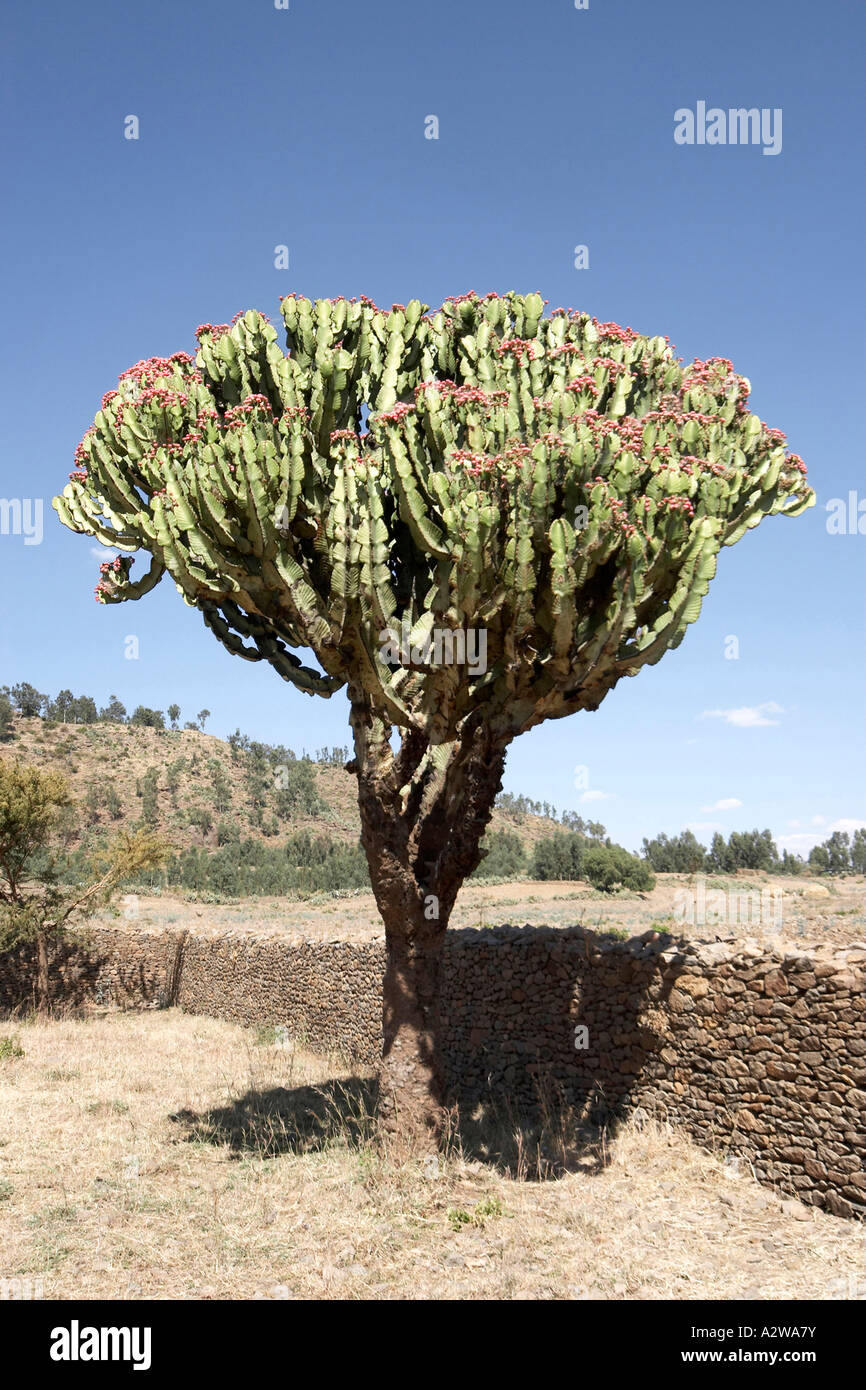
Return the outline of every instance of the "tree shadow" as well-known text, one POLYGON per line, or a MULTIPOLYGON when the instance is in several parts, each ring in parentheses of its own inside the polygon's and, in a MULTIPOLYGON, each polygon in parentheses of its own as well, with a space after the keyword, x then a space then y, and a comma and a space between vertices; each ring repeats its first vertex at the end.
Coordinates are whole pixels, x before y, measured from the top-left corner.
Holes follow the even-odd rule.
POLYGON ((601 1173, 608 1164, 619 1127, 627 1117, 627 1108, 587 1107, 574 1106, 566 1095, 549 1087, 535 1101, 519 1105, 507 1094, 492 1092, 472 1105, 452 1106, 446 1148, 469 1162, 481 1162, 494 1168, 504 1176, 526 1181, 554 1181, 570 1172, 581 1172, 590 1175, 601 1173))
POLYGON ((232 1158, 254 1155, 262 1158, 319 1152, 338 1144, 359 1148, 371 1140, 375 1132, 376 1088, 374 1079, 355 1076, 345 1079, 332 1079, 316 1085, 305 1085, 291 1088, 277 1087, 265 1090, 251 1089, 229 1104, 199 1113, 185 1109, 170 1115, 171 1121, 183 1126, 183 1141, 228 1146, 232 1158))
POLYGON ((476 970, 452 969, 445 997, 444 1044, 449 1094, 456 1104, 449 1140, 468 1159, 489 1163, 506 1173, 533 1181, 555 1178, 568 1171, 599 1172, 608 1164, 619 1129, 639 1108, 640 1094, 656 1069, 663 1036, 657 1025, 672 984, 659 957, 672 938, 651 930, 627 941, 579 927, 566 930, 528 927, 462 932, 461 950, 474 952, 476 970))

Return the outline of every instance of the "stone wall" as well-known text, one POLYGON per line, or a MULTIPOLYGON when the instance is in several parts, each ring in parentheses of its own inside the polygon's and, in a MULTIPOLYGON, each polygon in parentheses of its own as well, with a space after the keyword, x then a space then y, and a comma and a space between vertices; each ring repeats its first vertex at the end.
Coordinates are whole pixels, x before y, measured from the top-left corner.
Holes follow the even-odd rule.
MULTIPOLYGON (((840 1215, 866 1215, 866 948, 815 948, 753 942, 675 942, 652 934, 626 942, 582 930, 506 927, 448 932, 444 975, 443 1043, 450 1094, 466 1105, 493 1097, 518 1113, 530 1113, 542 1098, 559 1098, 597 1120, 614 1120, 635 1107, 663 1112, 700 1142, 750 1165, 758 1178, 840 1215)), ((246 1025, 280 1024, 315 1051, 335 1053, 369 1069, 380 1055, 383 941, 313 941, 287 934, 156 931, 126 926, 91 930, 86 948, 64 948, 52 962, 56 994, 75 1003, 94 998, 124 1006, 172 1005, 246 1025)), ((0 958, 0 1004, 9 1007, 27 1000, 33 976, 31 959, 20 951, 0 958)))

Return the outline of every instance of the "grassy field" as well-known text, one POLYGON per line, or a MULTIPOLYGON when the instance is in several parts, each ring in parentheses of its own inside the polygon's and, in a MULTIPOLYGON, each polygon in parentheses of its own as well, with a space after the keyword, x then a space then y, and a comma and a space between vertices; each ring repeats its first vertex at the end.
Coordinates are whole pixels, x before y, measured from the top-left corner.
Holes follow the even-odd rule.
MULTIPOLYGON (((772 915, 769 923, 751 920, 753 906, 760 915, 760 890, 780 894, 781 922, 778 938, 804 946, 826 942, 842 945, 866 940, 866 880, 860 875, 821 881, 808 875, 793 877, 744 872, 734 878, 706 878, 705 890, 719 889, 726 895, 752 894, 754 898, 723 924, 685 927, 675 914, 678 892, 695 891, 695 878, 684 875, 659 874, 653 892, 604 894, 581 882, 508 882, 485 885, 469 881, 461 888, 450 923, 451 927, 485 927, 504 923, 563 926, 579 923, 598 932, 615 931, 629 937, 653 928, 696 937, 735 936, 774 940, 772 915)), ((284 930, 313 938, 365 939, 384 931, 372 892, 345 896, 318 895, 299 901, 265 896, 215 904, 197 902, 192 894, 167 893, 157 896, 139 894, 98 917, 103 924, 131 914, 143 925, 238 931, 284 930)))
POLYGON ((351 1075, 335 1061, 283 1049, 263 1036, 212 1019, 168 1011, 149 1014, 95 1013, 77 1018, 3 1022, 0 1033, 0 1121, 0 1277, 41 1279, 44 1298, 151 1299, 697 1299, 866 1297, 866 1244, 863 1227, 783 1199, 668 1129, 659 1117, 643 1116, 616 1135, 597 1135, 566 1152, 548 1136, 559 1176, 540 1179, 531 1147, 518 1152, 510 1173, 461 1149, 458 1137, 441 1164, 398 1166, 369 1142, 368 1079, 351 1075))

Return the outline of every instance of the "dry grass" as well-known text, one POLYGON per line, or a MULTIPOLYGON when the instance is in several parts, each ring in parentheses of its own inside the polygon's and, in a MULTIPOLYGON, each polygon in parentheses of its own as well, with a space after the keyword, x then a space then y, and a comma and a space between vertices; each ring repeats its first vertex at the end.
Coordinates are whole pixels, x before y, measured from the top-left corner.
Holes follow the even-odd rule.
MULTIPOLYGON (((659 875, 652 893, 604 895, 583 882, 542 882, 520 881, 483 885, 470 880, 461 887, 450 923, 451 928, 494 926, 505 922, 563 927, 579 923, 598 932, 616 932, 625 937, 636 936, 650 928, 712 939, 716 935, 758 938, 773 947, 783 940, 803 948, 824 943, 840 945, 866 940, 866 878, 846 877, 827 886, 805 875, 802 879, 745 873, 736 879, 709 880, 710 887, 723 882, 728 890, 759 895, 764 887, 783 893, 782 927, 780 936, 757 923, 688 928, 674 918, 677 890, 694 888, 694 879, 681 875, 659 875)), ((323 895, 301 901, 265 896, 206 906, 175 894, 137 895, 137 925, 257 932, 286 930, 313 939, 370 939, 384 931, 372 892, 342 897, 323 895)), ((104 924, 118 923, 119 908, 101 913, 96 920, 104 924)))
POLYGON ((790 1215, 775 1196, 649 1117, 586 1149, 572 1172, 548 1181, 522 1180, 454 1151, 440 1165, 394 1165, 369 1143, 369 1085, 334 1062, 257 1041, 255 1034, 217 1020, 168 1012, 0 1023, 0 1035, 17 1035, 25 1055, 0 1059, 0 1277, 42 1277, 45 1298, 397 1298, 826 1299, 853 1288, 866 1296, 863 1227, 810 1210, 790 1215))

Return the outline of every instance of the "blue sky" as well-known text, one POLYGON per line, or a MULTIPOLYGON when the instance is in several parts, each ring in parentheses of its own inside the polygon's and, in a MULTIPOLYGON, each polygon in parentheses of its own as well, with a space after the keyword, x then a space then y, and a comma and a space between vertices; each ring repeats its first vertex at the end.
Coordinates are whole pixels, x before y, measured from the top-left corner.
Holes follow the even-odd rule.
POLYGON ((782 843, 804 850, 835 826, 866 823, 863 725, 866 534, 828 534, 826 503, 854 492, 866 511, 862 425, 864 346, 863 58, 866 12, 859 0, 593 1, 582 11, 569 0, 446 0, 424 7, 391 0, 292 0, 288 11, 261 0, 153 0, 147 7, 50 2, 12 10, 4 26, 2 122, 4 310, 0 498, 45 499, 43 540, 0 533, 0 680, 163 707, 176 699, 186 720, 207 705, 214 733, 244 732, 301 749, 348 742, 346 698, 310 701, 266 670, 229 657, 167 582, 137 605, 97 606, 92 542, 62 529, 48 503, 66 482, 76 444, 120 372, 140 358, 194 349, 194 327, 256 306, 276 318, 279 297, 293 289, 311 297, 367 294, 383 305, 418 297, 433 306, 467 289, 527 292, 671 339, 684 359, 724 356, 752 381, 751 407, 805 459, 819 505, 798 519, 771 518, 723 554, 701 616, 677 651, 614 690, 597 713, 548 724, 512 745, 505 787, 599 819, 630 848, 652 833, 770 826, 782 843), (674 143, 674 112, 706 106, 782 109, 782 149, 674 143), (289 246, 289 270, 274 269, 275 246, 289 246), (139 117, 139 140, 124 139, 126 116, 139 117), (589 247, 589 268, 574 269, 575 246, 589 247), (139 659, 124 658, 126 636, 139 638, 139 659), (425 139, 427 116, 438 117, 439 139, 425 139), (728 637, 739 639, 739 659, 725 657, 728 637), (588 786, 575 787, 574 768, 584 766, 588 786))

